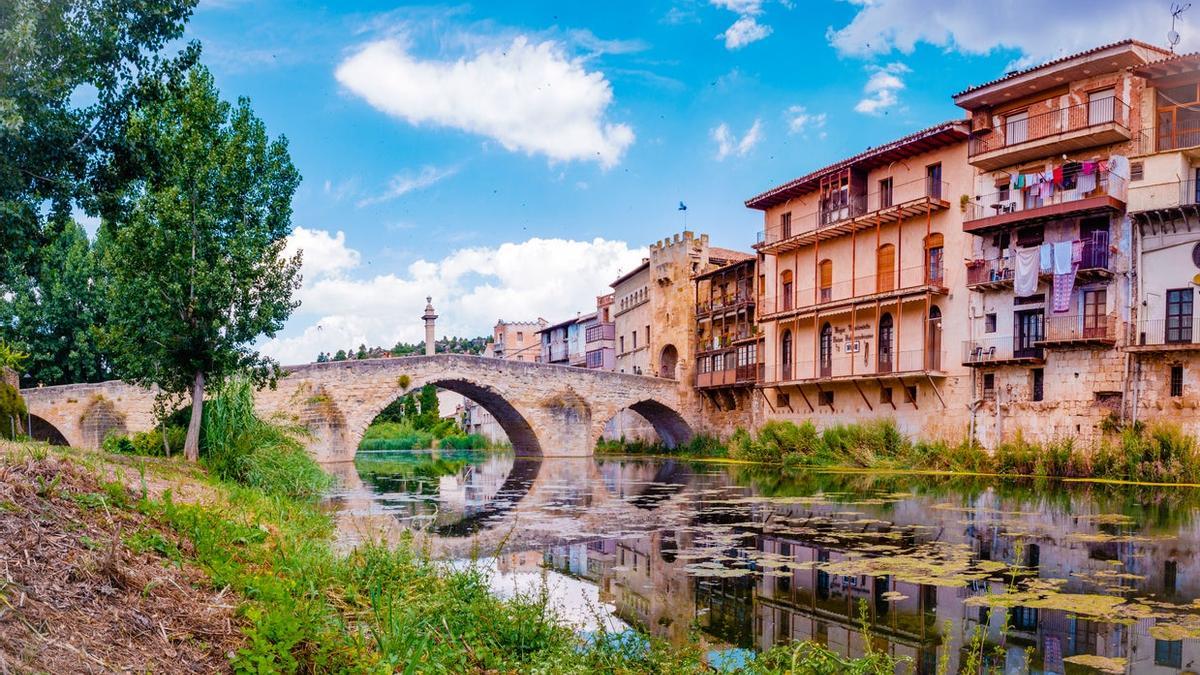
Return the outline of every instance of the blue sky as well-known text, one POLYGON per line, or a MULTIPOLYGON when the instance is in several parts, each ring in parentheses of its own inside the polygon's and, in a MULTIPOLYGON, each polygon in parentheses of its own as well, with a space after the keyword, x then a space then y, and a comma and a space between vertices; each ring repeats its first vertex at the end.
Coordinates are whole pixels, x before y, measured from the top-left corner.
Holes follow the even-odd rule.
POLYGON ((683 228, 678 201, 688 203, 687 228, 709 234, 716 245, 749 250, 762 218, 742 205, 747 197, 832 161, 960 114, 949 95, 1023 65, 1132 35, 1160 44, 1170 21, 1165 2, 1058 2, 1035 13, 1030 4, 877 0, 873 3, 748 0, 658 0, 636 3, 494 2, 464 5, 203 0, 186 33, 204 44, 204 58, 226 97, 248 96, 272 133, 288 136, 293 159, 305 179, 294 201, 295 246, 306 254, 304 303, 280 338, 263 347, 286 362, 309 360, 321 349, 419 339, 424 296, 432 293, 442 315, 442 334, 483 334, 497 318, 562 318, 584 310, 618 273, 637 262, 645 245, 683 228))

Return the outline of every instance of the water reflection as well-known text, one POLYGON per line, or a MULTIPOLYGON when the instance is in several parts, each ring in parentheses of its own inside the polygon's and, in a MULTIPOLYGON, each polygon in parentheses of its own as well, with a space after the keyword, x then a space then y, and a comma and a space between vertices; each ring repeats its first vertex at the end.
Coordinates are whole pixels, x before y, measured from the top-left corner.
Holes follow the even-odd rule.
POLYGON ((672 640, 685 640, 694 626, 713 647, 766 649, 781 643, 810 639, 851 658, 865 654, 868 644, 910 661, 910 672, 935 673, 942 658, 952 673, 973 661, 1013 670, 1062 673, 1090 664, 1130 672, 1182 672, 1200 667, 1200 566, 1197 554, 1197 495, 1193 490, 1002 482, 932 477, 813 474, 789 480, 772 471, 670 461, 515 460, 511 457, 468 453, 445 455, 396 453, 359 459, 360 486, 350 485, 338 498, 343 513, 372 513, 416 534, 439 556, 459 560, 484 554, 500 590, 542 578, 536 569, 553 572, 552 591, 568 605, 583 603, 591 614, 672 640))

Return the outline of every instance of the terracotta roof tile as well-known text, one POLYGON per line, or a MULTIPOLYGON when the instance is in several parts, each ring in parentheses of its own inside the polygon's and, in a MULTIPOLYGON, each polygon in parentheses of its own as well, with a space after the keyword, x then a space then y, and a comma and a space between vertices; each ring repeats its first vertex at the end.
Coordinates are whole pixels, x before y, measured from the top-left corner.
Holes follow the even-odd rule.
POLYGON ((1012 71, 1000 77, 984 83, 971 86, 953 95, 953 99, 964 95, 996 84, 1014 78, 1036 71, 1043 68, 1093 54, 1110 48, 1127 45, 1132 45, 1158 51, 1164 54, 1170 54, 1169 50, 1133 39, 1125 39, 1047 61, 1037 65, 1018 70, 1012 71))

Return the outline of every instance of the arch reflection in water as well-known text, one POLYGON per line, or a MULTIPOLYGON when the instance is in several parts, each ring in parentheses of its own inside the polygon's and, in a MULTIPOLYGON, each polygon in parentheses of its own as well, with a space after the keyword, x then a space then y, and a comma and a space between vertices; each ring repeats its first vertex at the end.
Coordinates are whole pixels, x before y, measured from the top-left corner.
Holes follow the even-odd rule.
POLYGON ((670 640, 684 640, 694 623, 717 645, 760 649, 801 640, 817 641, 846 656, 863 656, 867 642, 860 617, 865 614, 874 648, 912 661, 911 672, 936 672, 940 658, 956 673, 968 660, 975 631, 984 636, 984 659, 1005 671, 1030 666, 1036 672, 1063 672, 1081 657, 1097 657, 1131 672, 1182 672, 1200 667, 1200 523, 1200 496, 1189 490, 1066 485, 1052 486, 933 477, 870 477, 809 474, 788 480, 774 471, 681 462, 591 461, 550 463, 521 472, 521 489, 495 489, 499 504, 453 511, 462 523, 433 533, 438 556, 467 559, 471 550, 498 551, 494 563, 499 573, 547 568, 588 586, 620 621, 670 640))

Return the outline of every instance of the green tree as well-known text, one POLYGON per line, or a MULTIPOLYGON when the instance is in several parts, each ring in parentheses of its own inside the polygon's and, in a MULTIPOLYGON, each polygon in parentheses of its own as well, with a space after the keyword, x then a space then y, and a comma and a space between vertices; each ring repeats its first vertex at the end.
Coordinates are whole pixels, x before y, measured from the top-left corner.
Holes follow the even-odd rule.
POLYGON ((356 354, 356 359, 361 360, 366 359, 368 355, 367 350, 365 344, 360 344, 356 354))
POLYGON ((420 421, 424 428, 429 429, 438 422, 440 417, 437 389, 434 385, 426 384, 422 388, 420 392, 420 421))
POLYGON ((198 457, 200 428, 206 382, 225 378, 235 372, 249 372, 255 385, 274 384, 280 366, 252 349, 259 336, 273 337, 298 303, 291 298, 299 283, 300 255, 285 260, 282 253, 291 227, 291 201, 300 179, 290 159, 285 138, 272 141, 245 98, 232 105, 220 99, 211 75, 203 67, 194 67, 161 102, 140 109, 129 125, 130 141, 151 168, 128 194, 128 219, 102 223, 111 240, 103 255, 110 315, 102 343, 121 377, 134 383, 159 386, 165 399, 179 400, 191 393, 191 414, 184 454, 193 461, 198 457))
POLYGON ((0 243, 0 289, 22 271, 31 273, 37 265, 35 253, 47 243, 47 223, 62 222, 76 205, 99 214, 109 202, 101 198, 108 188, 129 179, 129 175, 114 171, 109 159, 122 153, 129 112, 160 93, 159 81, 194 61, 199 49, 193 43, 171 59, 159 54, 168 43, 179 38, 197 0, 0 0, 0 243))
POLYGON ((415 395, 410 392, 403 397, 403 410, 405 418, 414 423, 418 421, 419 417, 419 413, 417 401, 415 395))
POLYGON ((332 359, 334 361, 343 361, 347 360, 347 355, 345 350, 339 349, 335 354, 332 359))
POLYGON ((9 286, 9 293, 0 298, 0 324, 18 346, 30 355, 24 367, 27 383, 53 385, 69 383, 102 381, 111 375, 97 343, 98 328, 103 325, 96 254, 83 228, 75 220, 64 219, 49 233, 48 242, 37 254, 38 264, 33 274, 19 273, 9 286))

